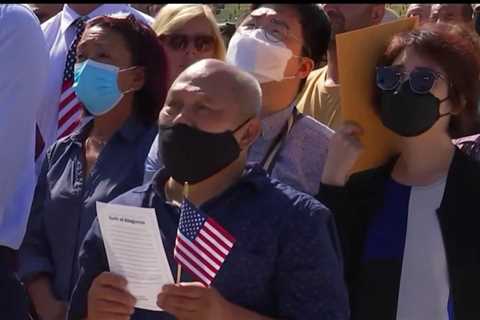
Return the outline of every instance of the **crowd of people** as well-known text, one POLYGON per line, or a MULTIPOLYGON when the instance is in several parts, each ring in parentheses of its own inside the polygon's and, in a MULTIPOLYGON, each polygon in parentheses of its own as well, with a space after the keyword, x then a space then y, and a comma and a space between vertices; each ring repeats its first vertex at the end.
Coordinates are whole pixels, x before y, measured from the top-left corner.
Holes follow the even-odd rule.
POLYGON ((252 4, 248 12, 227 29, 218 23, 210 6, 202 4, 166 4, 141 11, 128 4, 60 4, 40 5, 0 4, 0 136, 3 141, 0 202, 0 320, 124 320, 218 320, 315 319, 480 320, 475 291, 480 287, 480 245, 477 234, 480 221, 475 209, 480 193, 480 4, 410 4, 405 16, 417 16, 414 29, 396 34, 389 40, 375 70, 373 112, 384 128, 398 137, 395 155, 380 166, 351 174, 360 154, 370 151, 361 143, 365 128, 355 121, 345 121, 342 114, 336 35, 400 19, 383 4, 329 4, 252 4), (161 312, 139 308, 124 276, 111 272, 97 213, 97 202, 154 209, 171 273, 179 275, 179 281, 160 288, 155 297, 161 312), (235 237, 235 244, 209 286, 205 286, 193 272, 179 272, 174 254, 188 182, 188 201, 211 217, 235 237))

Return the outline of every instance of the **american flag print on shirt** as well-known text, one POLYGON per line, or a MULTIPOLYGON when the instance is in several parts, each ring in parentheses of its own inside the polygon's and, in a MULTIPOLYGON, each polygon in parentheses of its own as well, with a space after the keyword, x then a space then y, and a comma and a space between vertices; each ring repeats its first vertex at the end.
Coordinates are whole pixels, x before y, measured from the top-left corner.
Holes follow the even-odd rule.
POLYGON ((177 262, 193 276, 209 287, 215 277, 233 247, 236 239, 218 223, 212 218, 202 212, 186 199, 182 203, 179 224, 174 251, 174 257, 177 262))

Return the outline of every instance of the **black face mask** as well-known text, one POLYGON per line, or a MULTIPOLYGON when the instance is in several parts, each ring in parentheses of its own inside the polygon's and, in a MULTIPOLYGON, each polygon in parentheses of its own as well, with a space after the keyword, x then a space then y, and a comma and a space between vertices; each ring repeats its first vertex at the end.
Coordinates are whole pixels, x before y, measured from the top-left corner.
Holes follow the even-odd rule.
POLYGON ((228 131, 221 133, 211 133, 199 130, 184 124, 177 124, 173 126, 160 126, 159 137, 159 148, 160 156, 168 172, 173 179, 180 183, 184 183, 195 184, 215 174, 226 167, 238 158, 241 150, 233 134, 251 119, 248 119, 233 131, 228 131))
POLYGON ((447 98, 440 100, 430 93, 422 94, 418 94, 412 91, 408 80, 403 83, 399 89, 388 91, 382 91, 381 96, 381 108, 380 117, 383 125, 399 135, 405 137, 412 137, 420 135, 430 129, 440 117, 450 114, 439 115, 439 104, 449 99, 447 98))

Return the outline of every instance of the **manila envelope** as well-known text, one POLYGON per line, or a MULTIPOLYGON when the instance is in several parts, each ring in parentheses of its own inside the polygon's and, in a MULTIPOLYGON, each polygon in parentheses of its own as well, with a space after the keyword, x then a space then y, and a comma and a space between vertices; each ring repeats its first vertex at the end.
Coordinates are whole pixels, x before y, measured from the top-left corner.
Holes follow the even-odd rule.
POLYGON ((412 30, 416 22, 416 17, 400 19, 389 23, 373 26, 350 32, 336 35, 337 54, 339 70, 341 111, 343 120, 355 121, 364 129, 364 133, 360 138, 364 148, 351 173, 364 170, 384 164, 395 152, 395 147, 397 136, 391 131, 383 126, 379 118, 375 113, 373 107, 373 98, 375 90, 375 68, 393 35, 399 32, 412 30))

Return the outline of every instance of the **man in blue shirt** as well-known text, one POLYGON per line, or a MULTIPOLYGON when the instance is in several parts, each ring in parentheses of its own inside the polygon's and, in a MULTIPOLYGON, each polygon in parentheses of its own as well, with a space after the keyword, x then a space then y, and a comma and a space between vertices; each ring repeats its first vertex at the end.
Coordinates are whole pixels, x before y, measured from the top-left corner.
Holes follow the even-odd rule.
POLYGON ((16 255, 25 233, 36 181, 35 174, 34 154, 35 150, 35 116, 40 106, 39 101, 44 93, 46 80, 48 75, 48 52, 38 19, 34 15, 27 6, 14 4, 0 4, 0 141, 2 145, 0 177, 1 184, 0 191, 0 319, 15 320, 19 319, 24 320, 27 314, 26 301, 26 293, 14 273, 16 269, 16 255))
POLYGON ((108 271, 108 263, 98 222, 95 221, 84 242, 80 257, 80 276, 71 299, 69 319, 84 319, 93 320, 120 317, 138 320, 158 320, 178 318, 183 320, 302 319, 348 319, 349 313, 347 293, 342 274, 342 261, 333 217, 328 209, 311 197, 275 180, 271 180, 258 165, 246 166, 247 153, 260 131, 261 90, 257 81, 251 76, 218 60, 207 59, 190 66, 177 79, 172 86, 160 115, 160 149, 166 166, 158 171, 150 183, 132 190, 114 200, 113 203, 155 209, 166 254, 173 274, 178 270, 173 256, 184 181, 190 184, 189 201, 218 222, 237 240, 209 288, 204 287, 186 272, 182 273, 181 283, 164 286, 157 296, 157 305, 166 312, 156 312, 133 308, 136 300, 127 290, 125 279, 108 271))

